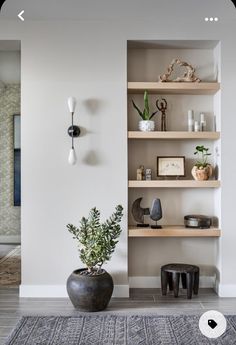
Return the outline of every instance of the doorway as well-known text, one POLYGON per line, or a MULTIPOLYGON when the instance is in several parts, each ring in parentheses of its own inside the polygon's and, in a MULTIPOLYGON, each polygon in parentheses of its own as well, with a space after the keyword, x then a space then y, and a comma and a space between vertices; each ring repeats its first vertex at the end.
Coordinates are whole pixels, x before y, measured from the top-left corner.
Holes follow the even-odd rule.
POLYGON ((5 286, 19 286, 21 279, 21 164, 20 113, 21 101, 20 97, 21 83, 21 48, 20 41, 10 40, 0 40, 0 287, 5 286))

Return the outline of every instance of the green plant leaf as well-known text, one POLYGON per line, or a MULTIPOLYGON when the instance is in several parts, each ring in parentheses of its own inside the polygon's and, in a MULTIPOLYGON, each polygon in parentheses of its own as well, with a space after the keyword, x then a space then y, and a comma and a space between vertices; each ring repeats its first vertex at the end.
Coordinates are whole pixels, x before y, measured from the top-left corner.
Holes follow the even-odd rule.
POLYGON ((149 119, 150 121, 158 111, 154 112, 153 112, 149 119))
POLYGON ((141 111, 137 106, 133 100, 132 101, 134 107, 137 111, 142 119, 144 120, 144 115, 141 111))
POLYGON ((144 95, 144 107, 145 115, 147 118, 148 120, 149 118, 149 112, 150 114, 149 105, 148 94, 147 90, 145 90, 144 95))

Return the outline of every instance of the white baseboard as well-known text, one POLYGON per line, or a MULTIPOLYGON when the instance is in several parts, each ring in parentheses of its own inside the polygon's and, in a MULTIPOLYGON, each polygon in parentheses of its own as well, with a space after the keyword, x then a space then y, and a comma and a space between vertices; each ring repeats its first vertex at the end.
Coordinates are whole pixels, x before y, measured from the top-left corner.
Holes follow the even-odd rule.
POLYGON ((236 285, 234 284, 218 284, 217 288, 217 292, 220 298, 221 297, 236 297, 236 285))
POLYGON ((7 244, 20 244, 21 242, 21 236, 19 235, 12 236, 8 235, 10 236, 4 235, 0 235, 0 243, 7 244))
POLYGON ((114 285, 114 289, 112 297, 118 298, 122 298, 129 297, 129 286, 128 284, 126 285, 114 285))
MULTIPOLYGON (((67 292, 66 287, 65 285, 20 285, 20 297, 25 298, 67 298, 68 296, 67 292)), ((127 285, 115 285, 112 297, 119 297, 117 298, 125 297, 129 297, 129 286, 127 285)))
MULTIPOLYGON (((129 284, 130 288, 161 288, 161 281, 160 277, 129 277, 129 284)), ((209 276, 200 276, 200 280, 199 284, 200 288, 215 288, 215 277, 209 276)))

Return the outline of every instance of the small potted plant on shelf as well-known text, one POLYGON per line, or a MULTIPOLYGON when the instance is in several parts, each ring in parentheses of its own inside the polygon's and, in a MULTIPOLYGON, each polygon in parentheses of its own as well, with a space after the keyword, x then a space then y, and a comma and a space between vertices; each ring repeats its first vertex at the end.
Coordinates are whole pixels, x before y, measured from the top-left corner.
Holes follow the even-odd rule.
POLYGON ((74 270, 67 280, 67 291, 71 301, 75 308, 85 311, 100 311, 106 308, 112 295, 113 289, 113 281, 111 275, 102 268, 102 265, 110 259, 117 243, 122 230, 121 231, 120 223, 123 216, 123 207, 118 205, 111 217, 104 222, 100 222, 100 211, 95 208, 92 208, 89 214, 88 218, 82 217, 79 228, 71 224, 66 225, 68 230, 78 242, 78 248, 81 261, 85 264, 86 268, 82 268, 74 270))
POLYGON ((198 155, 198 158, 193 168, 192 169, 192 175, 196 181, 197 180, 200 181, 204 180, 208 180, 212 175, 213 171, 212 165, 208 163, 208 157, 212 154, 210 153, 209 152, 209 148, 207 148, 203 145, 196 147, 196 152, 195 150, 194 155, 198 155))
POLYGON ((133 100, 132 101, 134 108, 135 108, 142 119, 143 120, 139 121, 139 130, 142 131, 154 131, 155 129, 155 122, 152 120, 151 120, 158 111, 156 111, 152 113, 150 113, 149 102, 148 97, 148 93, 146 90, 144 93, 144 108, 142 112, 137 106, 133 100))

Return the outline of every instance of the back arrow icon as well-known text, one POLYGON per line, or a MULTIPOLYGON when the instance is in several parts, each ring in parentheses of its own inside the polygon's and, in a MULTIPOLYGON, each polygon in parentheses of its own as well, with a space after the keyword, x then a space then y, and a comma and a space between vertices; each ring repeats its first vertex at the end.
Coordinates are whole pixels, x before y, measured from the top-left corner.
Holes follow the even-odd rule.
POLYGON ((24 21, 25 20, 22 15, 23 15, 25 11, 23 9, 18 15, 19 19, 22 21, 24 21))

